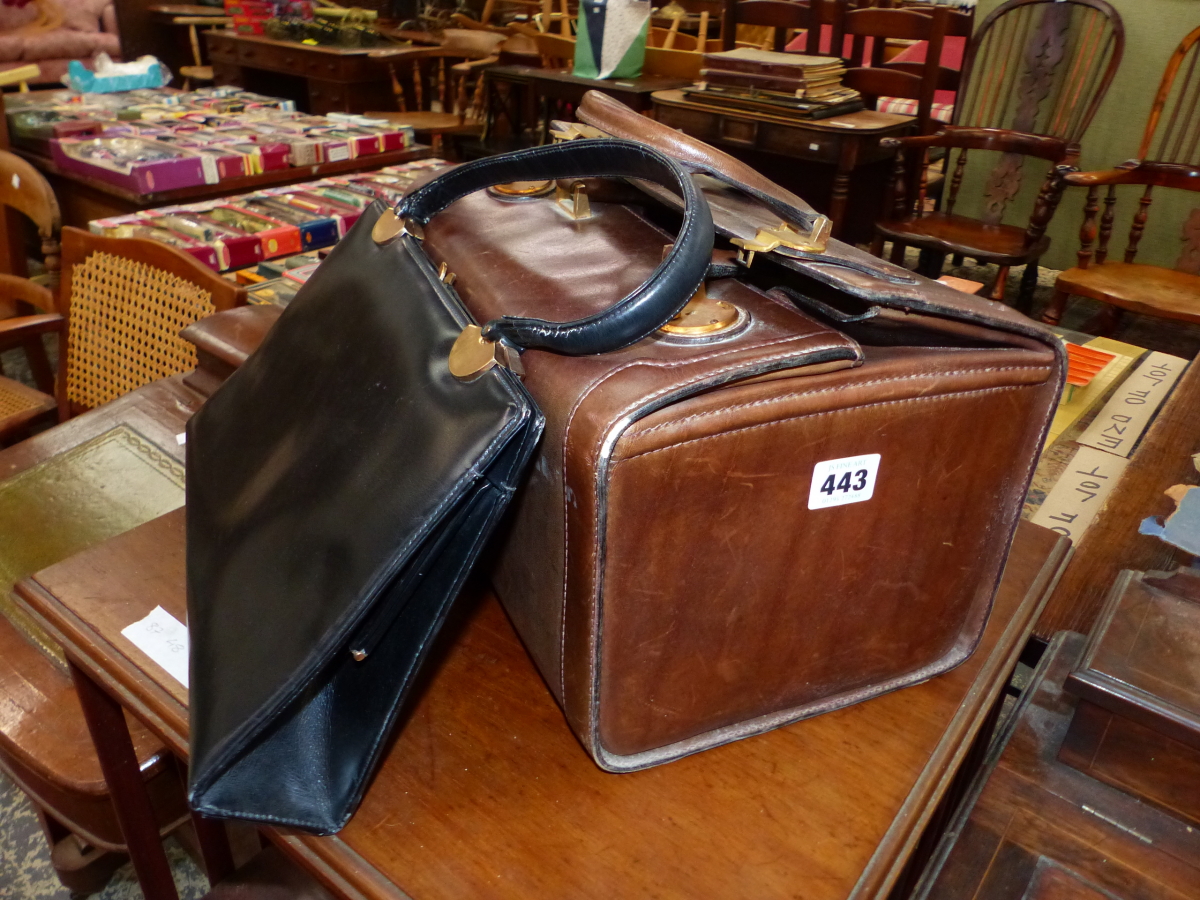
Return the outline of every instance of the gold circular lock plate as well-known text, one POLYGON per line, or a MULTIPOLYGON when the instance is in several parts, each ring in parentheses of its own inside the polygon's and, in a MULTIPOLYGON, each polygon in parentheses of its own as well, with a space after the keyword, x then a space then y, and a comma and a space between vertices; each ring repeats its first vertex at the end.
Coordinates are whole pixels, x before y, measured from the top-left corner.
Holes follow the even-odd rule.
POLYGON ((471 378, 497 365, 496 344, 483 337, 481 328, 477 325, 467 325, 457 339, 449 353, 449 367, 451 374, 460 379, 471 378))
POLYGON ((553 181, 546 180, 544 181, 520 181, 495 185, 486 188, 488 193, 501 199, 529 199, 544 196, 554 191, 555 185, 553 181))
POLYGON ((688 337, 710 336, 729 330, 739 323, 742 315, 736 306, 728 302, 706 297, 690 301, 679 314, 662 326, 661 331, 670 335, 688 337))

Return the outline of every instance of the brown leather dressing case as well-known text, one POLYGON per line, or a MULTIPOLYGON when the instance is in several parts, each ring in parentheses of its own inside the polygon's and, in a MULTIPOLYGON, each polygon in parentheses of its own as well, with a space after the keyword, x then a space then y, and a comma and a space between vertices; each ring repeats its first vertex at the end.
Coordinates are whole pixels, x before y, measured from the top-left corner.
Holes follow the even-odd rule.
MULTIPOLYGON (((626 771, 654 765, 927 679, 964 661, 980 638, 1063 377, 1063 356, 1053 335, 1008 308, 948 289, 832 240, 823 252, 794 259, 763 251, 748 267, 718 250, 705 302, 691 308, 692 317, 616 353, 574 358, 531 350, 522 355, 524 381, 548 420, 534 468, 517 499, 494 564, 493 581, 506 610, 579 739, 604 769, 626 771)), ((591 217, 575 220, 554 196, 520 197, 480 192, 457 202, 426 228, 425 250, 457 277, 454 285, 480 322, 504 314, 570 320, 604 309, 648 278, 675 233, 661 206, 627 184, 588 184, 591 217)), ((801 200, 764 181, 749 186, 724 155, 695 142, 677 157, 704 157, 702 178, 719 232, 733 238, 753 217, 790 202, 802 224, 817 218, 801 200), (781 200, 766 211, 753 192, 781 200)))

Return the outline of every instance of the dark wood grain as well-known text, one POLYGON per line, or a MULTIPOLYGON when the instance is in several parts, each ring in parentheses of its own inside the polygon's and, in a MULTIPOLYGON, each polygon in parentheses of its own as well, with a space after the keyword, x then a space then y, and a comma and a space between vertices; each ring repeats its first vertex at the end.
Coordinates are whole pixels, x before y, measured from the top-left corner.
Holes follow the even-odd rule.
POLYGON ((915 897, 919 900, 1069 900, 1184 900, 1200 893, 1200 830, 1060 762, 1056 756, 1070 721, 1074 702, 1060 687, 1082 650, 1083 636, 1067 633, 1055 639, 1017 711, 945 839, 915 897))
POLYGON ((148 900, 177 900, 178 896, 170 868, 162 852, 153 807, 139 771, 138 761, 125 720, 122 706, 103 691, 87 676, 68 662, 71 674, 100 762, 139 882, 148 900))
POLYGON ((1063 629, 1089 633, 1118 574, 1122 569, 1169 570, 1186 561, 1186 556, 1156 537, 1138 534, 1138 525, 1146 516, 1171 514, 1176 504, 1162 493, 1173 484, 1195 482, 1196 471, 1190 457, 1200 451, 1200 367, 1190 365, 1136 449, 1130 464, 1108 500, 1103 511, 1081 539, 1057 589, 1037 623, 1035 633, 1046 638, 1063 629))
MULTIPOLYGON (((1067 543, 1048 531, 1026 524, 1021 526, 981 649, 958 669, 915 687, 650 770, 626 775, 605 774, 593 765, 575 740, 493 596, 475 589, 462 599, 435 663, 359 811, 340 836, 325 838, 275 833, 271 839, 340 896, 376 898, 495 897, 792 897, 884 896, 896 880, 1018 657, 1033 617, 1063 558, 1067 543)), ((181 620, 185 614, 182 515, 174 512, 44 572, 19 587, 25 605, 58 636, 79 666, 155 730, 181 756, 187 753, 186 693, 119 635, 119 629, 159 604, 181 620)))

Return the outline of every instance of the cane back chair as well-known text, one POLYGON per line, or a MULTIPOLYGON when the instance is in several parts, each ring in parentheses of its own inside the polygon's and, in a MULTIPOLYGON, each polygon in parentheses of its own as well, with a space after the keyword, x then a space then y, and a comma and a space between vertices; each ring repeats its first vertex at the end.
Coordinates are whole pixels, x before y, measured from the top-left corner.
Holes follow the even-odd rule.
POLYGON ((63 228, 62 307, 67 319, 67 349, 59 358, 58 399, 60 420, 103 404, 148 383, 193 369, 196 363, 194 347, 178 335, 184 327, 214 312, 246 303, 246 289, 228 281, 186 253, 147 239, 106 237, 71 227, 63 228))
POLYGON ((901 186, 902 168, 893 183, 892 208, 877 225, 873 251, 880 255, 884 240, 892 240, 892 260, 901 261, 906 245, 923 249, 922 271, 936 278, 947 252, 999 265, 989 295, 1002 299, 1010 266, 1027 264, 1019 304, 1028 306, 1037 277, 1036 262, 1050 245, 1045 233, 1064 189, 1063 177, 1078 158, 1080 141, 1106 93, 1122 57, 1125 36, 1119 14, 1104 0, 1007 0, 984 20, 968 48, 952 123, 940 134, 894 139, 897 146, 926 153, 932 148, 944 148, 949 185, 942 200, 944 210, 927 211, 925 182, 919 178, 915 195, 901 186), (999 151, 1000 157, 984 181, 982 214, 977 218, 954 213, 970 151, 999 151), (1020 191, 1026 156, 1051 163, 1029 218, 1023 226, 1003 223, 1009 206, 1020 191))
POLYGON ((1147 222, 1155 186, 1200 193, 1200 27, 1187 35, 1170 58, 1150 113, 1136 158, 1107 171, 1068 174, 1067 183, 1088 187, 1077 266, 1061 273, 1056 282, 1055 294, 1041 319, 1052 324, 1059 322, 1069 297, 1077 294, 1106 304, 1105 314, 1093 327, 1106 334, 1118 324, 1122 309, 1155 316, 1200 323, 1200 208, 1192 209, 1182 226, 1182 247, 1173 269, 1134 262, 1147 222), (1121 262, 1108 260, 1108 246, 1114 223, 1118 185, 1143 186, 1121 262), (1099 187, 1107 186, 1103 214, 1099 214, 1099 187))

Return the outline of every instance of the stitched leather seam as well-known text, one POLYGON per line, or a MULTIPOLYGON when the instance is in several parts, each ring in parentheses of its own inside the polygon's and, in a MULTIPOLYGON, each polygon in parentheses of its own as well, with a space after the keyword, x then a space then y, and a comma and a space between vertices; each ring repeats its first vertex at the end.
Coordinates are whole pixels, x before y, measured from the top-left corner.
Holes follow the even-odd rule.
POLYGON ((940 373, 928 373, 921 375, 908 375, 891 378, 873 380, 810 391, 796 391, 746 403, 714 409, 643 429, 638 433, 639 437, 661 430, 708 417, 774 404, 779 402, 804 396, 814 396, 858 388, 893 383, 900 383, 907 380, 991 372, 1048 370, 1047 366, 1012 366, 1008 367, 992 367, 980 369, 957 370, 940 373))
MULTIPOLYGON (((561 477, 563 488, 563 528, 564 540, 562 600, 560 614, 560 693, 566 706, 565 661, 566 621, 569 580, 570 541, 567 472, 568 443, 574 418, 582 405, 599 386, 619 373, 637 365, 649 365, 663 369, 671 369, 717 358, 729 348, 721 348, 704 355, 661 362, 649 362, 644 359, 632 360, 599 376, 586 386, 569 413, 564 429, 562 443, 561 477)), ((643 403, 651 401, 680 387, 662 388, 643 400, 626 407, 614 419, 619 420, 643 403)), ((759 350, 823 333, 818 331, 802 336, 788 335, 747 349, 759 350)), ((743 364, 739 362, 711 372, 706 380, 738 367, 743 364)), ((761 362, 770 362, 787 358, 788 352, 767 357, 761 362)), ((827 348, 816 347, 811 350, 838 348, 836 343, 827 348)), ((594 569, 594 557, 588 561, 594 569)))
POLYGON ((772 426, 787 422, 832 415, 857 410, 928 401, 942 401, 954 398, 1021 390, 1039 385, 1014 385, 961 392, 955 392, 879 402, 776 419, 769 422, 732 429, 671 444, 666 446, 645 451, 618 460, 616 464, 637 458, 704 441, 748 431, 772 426))

